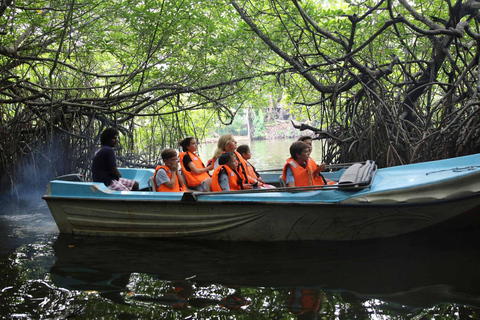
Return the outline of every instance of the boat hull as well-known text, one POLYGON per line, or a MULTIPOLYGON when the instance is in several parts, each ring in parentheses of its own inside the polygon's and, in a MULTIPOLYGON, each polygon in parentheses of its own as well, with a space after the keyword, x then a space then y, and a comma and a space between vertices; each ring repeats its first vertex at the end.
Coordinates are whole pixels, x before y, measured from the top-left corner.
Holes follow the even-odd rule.
POLYGON ((427 228, 460 216, 469 217, 471 221, 476 221, 480 211, 480 197, 476 195, 462 198, 430 202, 426 204, 392 204, 388 205, 323 203, 325 204, 259 202, 249 203, 232 201, 228 202, 204 201, 200 202, 130 200, 83 199, 44 197, 61 233, 67 233, 87 235, 171 238, 202 239, 207 240, 238 241, 342 240, 355 240, 390 237, 408 233, 427 228))
MULTIPOLYGON (((480 219, 480 154, 455 158, 367 171, 367 176, 357 171, 352 179, 354 165, 345 170, 335 186, 264 189, 218 192, 192 192, 112 191, 100 183, 52 180, 44 197, 54 217, 60 232, 74 234, 138 237, 179 238, 232 241, 287 241, 310 240, 356 240, 391 237, 413 232, 463 218, 476 225, 480 219), (349 184, 342 184, 348 172, 349 184)), ((123 176, 135 179, 143 186, 151 179, 153 172, 145 169, 124 169, 123 176)))

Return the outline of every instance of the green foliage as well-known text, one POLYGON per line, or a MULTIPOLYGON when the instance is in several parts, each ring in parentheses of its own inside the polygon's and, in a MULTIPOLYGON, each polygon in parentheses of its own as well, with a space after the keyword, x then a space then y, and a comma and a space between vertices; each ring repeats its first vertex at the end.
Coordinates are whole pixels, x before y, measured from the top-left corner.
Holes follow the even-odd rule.
POLYGON ((234 118, 232 124, 225 126, 219 126, 217 131, 219 135, 225 134, 227 133, 231 133, 234 135, 247 135, 248 133, 247 127, 246 120, 244 115, 239 115, 234 118))
POLYGON ((259 110, 255 112, 253 123, 255 129, 254 134, 254 138, 264 138, 265 136, 265 132, 266 128, 265 126, 264 115, 262 109, 259 109, 259 110))
MULTIPOLYGON (((167 1, 155 0, 35 1, 19 0, 5 3, 4 11, 0 11, 0 65, 2 69, 0 127, 0 136, 6 137, 2 144, 1 171, 9 173, 0 182, 0 189, 11 184, 11 177, 20 171, 18 159, 35 148, 37 143, 47 150, 57 134, 67 135, 62 141, 69 141, 59 157, 78 160, 64 166, 70 170, 85 169, 98 140, 98 132, 107 126, 117 126, 125 136, 122 151, 143 156, 142 164, 156 161, 160 149, 176 146, 177 141, 187 135, 194 135, 200 140, 211 134, 226 131, 245 134, 243 107, 254 109, 255 137, 260 138, 265 133, 264 121, 267 109, 280 103, 298 121, 308 121, 321 129, 342 128, 345 135, 340 141, 371 141, 370 146, 357 144, 358 151, 374 150, 374 142, 361 135, 378 136, 378 152, 388 164, 393 142, 397 161, 413 162, 426 137, 440 137, 441 144, 455 146, 445 154, 468 152, 478 149, 475 110, 468 105, 477 101, 479 28, 469 1, 461 2, 454 8, 444 1, 315 1, 199 0, 167 1), (405 116, 418 127, 408 132, 406 141, 399 141, 398 128, 405 126, 405 116), (442 127, 451 127, 454 134, 447 135, 442 127), (412 132, 419 134, 410 142, 412 132), (461 131, 466 124, 472 129, 461 131)), ((335 152, 351 154, 349 146, 344 149, 332 147, 335 152)))

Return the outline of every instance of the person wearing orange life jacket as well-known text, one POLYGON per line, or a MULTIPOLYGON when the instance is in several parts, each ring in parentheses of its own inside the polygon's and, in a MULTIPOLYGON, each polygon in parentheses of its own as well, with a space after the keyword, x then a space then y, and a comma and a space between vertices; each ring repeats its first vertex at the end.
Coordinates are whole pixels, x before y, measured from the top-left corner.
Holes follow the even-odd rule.
MULTIPOLYGON (((331 185, 336 183, 336 181, 328 180, 330 179, 325 179, 321 173, 319 172, 317 176, 314 177, 314 185, 321 185, 326 184, 331 185)), ((307 162, 310 167, 312 171, 314 171, 319 167, 320 167, 320 171, 324 171, 326 168, 326 164, 323 162, 319 165, 315 162, 311 156, 310 156, 307 162)), ((310 149, 310 153, 311 155, 313 149, 312 146, 312 142, 313 140, 311 136, 301 136, 298 140, 298 141, 302 141, 309 145, 310 149)))
POLYGON ((244 159, 247 173, 249 177, 255 177, 258 182, 258 187, 264 189, 268 189, 275 188, 274 186, 267 184, 266 185, 260 175, 255 168, 249 161, 251 158, 251 151, 249 146, 247 145, 240 145, 236 150, 241 156, 244 159))
POLYGON ((238 174, 240 175, 243 180, 250 184, 254 185, 257 181, 256 177, 248 175, 247 170, 246 162, 236 150, 237 146, 237 143, 231 133, 221 135, 218 141, 216 150, 213 158, 217 159, 214 167, 217 168, 218 166, 218 159, 221 154, 227 152, 231 152, 235 155, 238 164, 237 169, 238 174))
POLYGON ((185 184, 178 170, 178 158, 176 150, 168 148, 162 151, 161 155, 164 163, 164 165, 159 165, 156 169, 154 175, 154 186, 156 191, 167 192, 182 192, 186 191, 185 184))
POLYGON ((211 190, 215 192, 224 191, 231 191, 247 189, 251 189, 253 188, 251 184, 245 183, 239 174, 236 170, 238 164, 235 156, 229 152, 225 152, 227 153, 222 153, 218 159, 219 166, 214 170, 212 177, 212 185, 211 190))
POLYGON ((188 137, 179 142, 179 143, 182 148, 183 152, 180 153, 180 162, 182 169, 183 174, 185 178, 188 188, 193 189, 200 191, 206 191, 205 184, 211 185, 211 177, 209 173, 210 170, 213 170, 213 163, 206 167, 196 152, 198 148, 197 142, 195 138, 191 137, 188 137))
POLYGON ((310 156, 310 150, 309 145, 302 141, 295 141, 290 147, 290 152, 291 158, 287 159, 285 166, 284 165, 282 176, 288 187, 312 186, 316 185, 314 182, 314 177, 320 172, 321 168, 317 167, 315 171, 313 171, 308 164, 308 160, 310 156))

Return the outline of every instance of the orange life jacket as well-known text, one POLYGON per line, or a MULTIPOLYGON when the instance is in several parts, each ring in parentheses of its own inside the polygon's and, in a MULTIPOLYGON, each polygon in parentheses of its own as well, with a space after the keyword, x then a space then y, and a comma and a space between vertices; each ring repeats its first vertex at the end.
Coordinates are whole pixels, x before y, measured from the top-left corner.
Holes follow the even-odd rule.
POLYGON ((159 166, 161 165, 157 166, 154 175, 154 182, 155 190, 161 192, 184 192, 185 190, 183 186, 180 186, 178 172, 176 178, 175 183, 173 188, 169 188, 169 187, 165 185, 165 183, 159 186, 156 185, 156 177, 158 170, 163 169, 166 171, 168 177, 171 179, 172 175, 172 172, 170 168, 166 166, 159 166))
MULTIPOLYGON (((323 176, 319 173, 319 175, 315 177, 314 178, 313 185, 325 185, 326 183, 326 181, 323 176)), ((314 160, 310 157, 308 158, 307 164, 310 168, 313 174, 313 172, 318 166, 314 160)))
POLYGON ((247 172, 250 177, 256 177, 258 178, 260 176, 255 169, 248 160, 244 160, 246 161, 247 168, 247 172))
MULTIPOLYGON (((187 186, 191 187, 195 187, 201 184, 206 179, 210 178, 210 174, 208 172, 204 172, 197 175, 189 168, 183 168, 182 166, 182 171, 184 176, 186 180, 187 186)), ((180 158, 180 162, 183 167, 184 162, 183 161, 184 157, 188 154, 195 167, 199 169, 206 168, 199 156, 193 153, 186 151, 188 152, 182 152, 179 154, 180 158)))
POLYGON ((255 175, 251 175, 250 178, 247 169, 247 164, 245 159, 235 150, 233 151, 236 156, 238 161, 238 165, 237 170, 238 173, 244 182, 252 184, 256 181, 252 179, 257 176, 255 175))
POLYGON ((238 172, 232 169, 226 165, 219 165, 214 171, 212 177, 212 185, 211 190, 214 191, 223 191, 220 186, 219 181, 219 176, 220 172, 225 171, 226 171, 229 179, 229 185, 230 191, 238 190, 242 190, 243 188, 243 181, 238 172))
POLYGON ((286 180, 286 172, 289 165, 291 169, 295 180, 295 187, 306 186, 310 186, 314 185, 314 181, 311 168, 307 163, 305 169, 292 158, 288 158, 286 163, 283 169, 282 175, 285 182, 286 180))

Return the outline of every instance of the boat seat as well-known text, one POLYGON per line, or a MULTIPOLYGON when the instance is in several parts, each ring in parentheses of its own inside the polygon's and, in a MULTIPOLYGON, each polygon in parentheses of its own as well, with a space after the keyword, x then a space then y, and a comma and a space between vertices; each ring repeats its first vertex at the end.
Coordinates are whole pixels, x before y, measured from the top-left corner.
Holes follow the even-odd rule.
POLYGON ((148 183, 148 187, 149 191, 156 191, 154 187, 154 178, 153 176, 149 178, 148 183))
POLYGON ((283 175, 280 175, 279 177, 279 181, 280 187, 284 188, 287 187, 285 180, 283 179, 283 175))
MULTIPOLYGON (((211 178, 209 179, 207 179, 201 183, 201 186, 203 190, 201 190, 194 188, 187 187, 187 190, 191 192, 199 192, 197 191, 206 192, 210 192, 211 190, 211 178)), ((179 169, 180 173, 184 181, 186 182, 186 178, 182 169, 179 169)))
POLYGON ((208 179, 207 179, 203 181, 202 182, 202 186, 204 190, 204 192, 209 192, 211 191, 211 187, 212 179, 210 178, 208 179))
POLYGON ((338 182, 338 187, 362 187, 369 186, 371 183, 375 174, 377 168, 375 162, 371 160, 368 160, 364 163, 354 163, 343 173, 338 182))
MULTIPOLYGON (((187 182, 187 181, 182 168, 180 168, 179 171, 180 175, 185 183, 187 182)), ((187 186, 183 186, 186 187, 187 190, 193 192, 197 191, 197 190, 190 188, 187 186)))
POLYGON ((185 176, 182 168, 180 168, 179 171, 181 176, 184 182, 185 181, 186 183, 186 177, 185 176))

